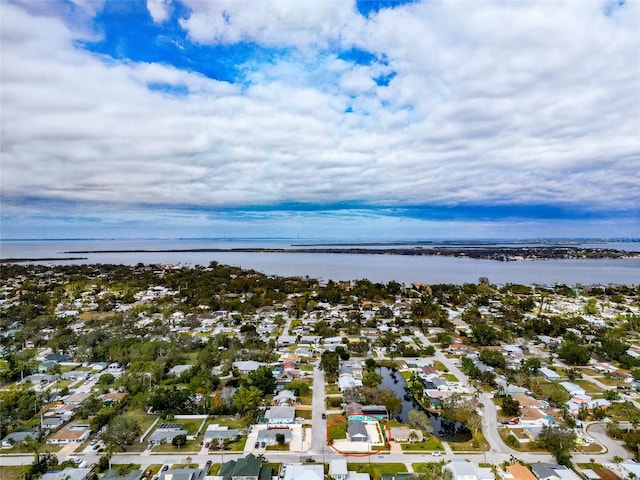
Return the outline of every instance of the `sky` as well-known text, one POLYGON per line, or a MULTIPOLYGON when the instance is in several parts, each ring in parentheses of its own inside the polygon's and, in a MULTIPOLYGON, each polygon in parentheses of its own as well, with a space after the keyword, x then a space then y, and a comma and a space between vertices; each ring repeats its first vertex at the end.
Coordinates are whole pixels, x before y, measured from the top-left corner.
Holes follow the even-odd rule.
POLYGON ((1 0, 0 5, 1 239, 73 238, 284 237, 370 239, 640 237, 640 1, 533 1, 165 0, 123 1, 52 0, 20 1, 1 0))

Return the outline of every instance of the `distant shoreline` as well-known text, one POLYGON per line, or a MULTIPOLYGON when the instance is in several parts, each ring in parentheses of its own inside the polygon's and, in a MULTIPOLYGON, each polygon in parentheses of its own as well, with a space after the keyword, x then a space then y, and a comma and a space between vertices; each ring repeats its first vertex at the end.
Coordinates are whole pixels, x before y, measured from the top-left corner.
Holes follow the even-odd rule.
MULTIPOLYGON (((514 261, 548 259, 604 259, 635 258, 640 256, 637 252, 630 252, 612 249, 563 246, 511 247, 443 247, 381 248, 358 248, 354 246, 346 248, 272 248, 262 247, 240 248, 202 248, 180 249, 109 249, 66 251, 60 253, 73 255, 82 254, 155 253, 280 253, 372 255, 431 256, 463 257, 501 261, 514 261)), ((48 260, 76 260, 85 258, 49 258, 48 260)))
POLYGON ((9 263, 21 263, 30 262, 53 261, 88 260, 88 257, 46 257, 42 258, 12 258, 0 259, 0 264, 9 263))

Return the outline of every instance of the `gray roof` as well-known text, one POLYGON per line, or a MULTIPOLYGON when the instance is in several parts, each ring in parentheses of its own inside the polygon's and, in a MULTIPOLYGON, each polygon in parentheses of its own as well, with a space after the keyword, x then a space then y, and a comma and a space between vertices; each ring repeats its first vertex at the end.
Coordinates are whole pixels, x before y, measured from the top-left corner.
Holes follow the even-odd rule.
POLYGON ((166 471, 160 475, 159 480, 203 480, 207 472, 205 469, 193 469, 185 468, 183 469, 175 469, 166 471))
POLYGON ((266 441, 268 440, 275 441, 276 435, 279 434, 284 434, 285 438, 285 443, 289 443, 291 440, 291 431, 288 429, 268 429, 264 430, 259 430, 257 440, 260 441, 266 441))
POLYGON ((212 439, 228 439, 233 440, 240 436, 239 430, 231 429, 215 429, 209 430, 208 428, 204 435, 205 440, 212 439))
POLYGON ((187 435, 187 430, 179 429, 158 429, 152 433, 147 439, 148 442, 159 442, 164 438, 167 442, 171 442, 176 436, 181 435, 187 435))
POLYGON ((541 480, 543 480, 552 477, 558 477, 558 474, 553 470, 564 468, 557 464, 545 463, 540 462, 532 465, 531 468, 532 472, 541 480))
POLYGON ((353 420, 348 422, 348 429, 347 429, 349 437, 359 436, 363 436, 363 437, 368 439, 368 435, 365 424, 361 421, 357 420, 353 420))
POLYGON ((41 480, 83 480, 91 473, 92 469, 88 468, 72 468, 68 467, 61 471, 50 471, 42 475, 41 480))
POLYGON ((265 414, 265 418, 270 420, 283 419, 295 419, 295 407, 289 406, 274 406, 269 409, 265 414))
POLYGON ((20 431, 15 431, 6 435, 2 440, 2 442, 7 442, 11 440, 15 443, 19 443, 25 441, 27 437, 31 437, 34 440, 38 438, 38 433, 34 430, 24 430, 20 431))
POLYGON ((140 478, 142 474, 142 470, 131 470, 128 474, 122 475, 116 470, 112 469, 106 472, 102 480, 136 480, 140 478))

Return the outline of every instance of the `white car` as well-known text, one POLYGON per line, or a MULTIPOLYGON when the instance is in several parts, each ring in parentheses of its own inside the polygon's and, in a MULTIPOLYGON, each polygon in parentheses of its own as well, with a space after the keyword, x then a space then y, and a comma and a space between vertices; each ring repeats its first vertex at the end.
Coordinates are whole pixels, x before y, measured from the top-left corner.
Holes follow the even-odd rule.
POLYGON ((430 454, 435 457, 440 457, 441 455, 441 453, 436 451, 435 451, 430 454))

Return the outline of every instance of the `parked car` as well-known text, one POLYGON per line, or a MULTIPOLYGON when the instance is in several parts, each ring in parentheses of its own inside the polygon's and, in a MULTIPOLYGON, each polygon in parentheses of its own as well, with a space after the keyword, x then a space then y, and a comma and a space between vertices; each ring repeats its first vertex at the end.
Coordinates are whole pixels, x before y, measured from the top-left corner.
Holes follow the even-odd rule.
POLYGON ((168 470, 169 468, 169 466, 167 465, 163 465, 162 469, 160 470, 163 472, 168 470))
POLYGON ((441 453, 436 451, 435 451, 430 454, 435 457, 440 457, 441 455, 441 453))
POLYGON ((255 442, 254 448, 259 448, 260 446, 260 442, 255 442))
POLYGON ((314 463, 317 461, 313 458, 307 458, 305 461, 305 462, 310 463, 314 463))
POLYGON ((211 467, 212 463, 211 459, 210 461, 209 459, 206 463, 206 467, 208 468, 211 467))
POLYGON ((264 448, 266 447, 266 442, 262 441, 264 442, 261 442, 261 447, 264 448))

